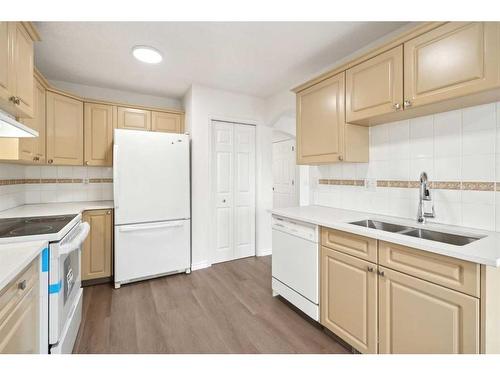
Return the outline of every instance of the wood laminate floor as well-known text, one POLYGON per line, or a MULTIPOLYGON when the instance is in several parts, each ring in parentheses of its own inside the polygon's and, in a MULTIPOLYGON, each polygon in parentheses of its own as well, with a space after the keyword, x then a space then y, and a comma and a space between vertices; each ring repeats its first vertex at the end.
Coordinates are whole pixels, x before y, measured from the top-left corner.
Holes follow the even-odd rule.
POLYGON ((108 284, 88 287, 84 289, 83 319, 74 349, 74 353, 348 353, 346 349, 338 343, 319 326, 294 309, 281 298, 273 298, 271 288, 271 256, 265 257, 253 257, 215 265, 209 268, 193 272, 189 275, 179 274, 124 286, 116 291, 108 284))

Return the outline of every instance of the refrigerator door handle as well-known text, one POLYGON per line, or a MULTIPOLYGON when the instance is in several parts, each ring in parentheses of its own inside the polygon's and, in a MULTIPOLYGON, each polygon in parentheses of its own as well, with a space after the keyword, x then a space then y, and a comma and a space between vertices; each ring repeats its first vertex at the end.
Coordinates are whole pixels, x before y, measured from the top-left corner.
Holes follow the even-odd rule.
POLYGON ((120 226, 119 229, 120 232, 125 232, 140 231, 158 229, 167 228, 180 227, 181 227, 185 224, 182 222, 168 222, 166 223, 155 223, 148 225, 141 224, 137 225, 132 225, 120 226))
POLYGON ((115 209, 119 208, 119 188, 118 167, 118 145, 114 143, 113 150, 113 164, 114 166, 113 171, 113 175, 114 195, 113 197, 114 201, 114 207, 115 209))

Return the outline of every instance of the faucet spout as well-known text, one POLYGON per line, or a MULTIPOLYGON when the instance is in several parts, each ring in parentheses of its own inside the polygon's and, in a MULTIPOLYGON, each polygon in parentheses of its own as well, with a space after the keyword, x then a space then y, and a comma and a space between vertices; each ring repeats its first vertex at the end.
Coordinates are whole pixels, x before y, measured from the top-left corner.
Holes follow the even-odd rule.
POLYGON ((420 176, 419 199, 417 214, 417 222, 421 223, 425 223, 426 218, 434 218, 435 214, 434 205, 432 204, 431 212, 425 212, 424 201, 432 201, 430 191, 428 187, 428 176, 426 172, 422 172, 420 176))

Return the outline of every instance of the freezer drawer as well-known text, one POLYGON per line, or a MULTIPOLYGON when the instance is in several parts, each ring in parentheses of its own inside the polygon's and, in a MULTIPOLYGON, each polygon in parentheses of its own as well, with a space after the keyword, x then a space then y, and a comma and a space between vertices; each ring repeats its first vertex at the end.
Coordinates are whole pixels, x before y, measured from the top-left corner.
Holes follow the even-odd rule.
POLYGON ((190 220, 171 221, 124 225, 115 225, 115 283, 119 284, 178 271, 184 271, 190 269, 190 220))

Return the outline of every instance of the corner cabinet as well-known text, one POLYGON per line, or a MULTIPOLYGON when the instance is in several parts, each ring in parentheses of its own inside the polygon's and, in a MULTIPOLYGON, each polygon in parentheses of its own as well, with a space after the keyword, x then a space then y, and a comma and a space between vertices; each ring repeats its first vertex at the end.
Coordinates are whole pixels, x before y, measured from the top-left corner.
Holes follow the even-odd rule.
POLYGON ((84 103, 84 164, 90 166, 112 166, 113 130, 116 126, 117 118, 117 110, 116 106, 96 103, 84 103))
POLYGON ((47 150, 47 163, 57 165, 83 165, 83 102, 74 98, 47 90, 46 101, 47 150))
POLYGON ((83 212, 83 221, 89 223, 90 227, 90 231, 88 236, 84 243, 82 253, 82 281, 86 282, 99 279, 110 278, 112 274, 113 218, 112 209, 105 210, 92 210, 83 212))
POLYGON ((20 117, 32 117, 34 105, 34 41, 39 39, 28 30, 22 22, 0 22, 0 108, 13 115, 20 117))
POLYGON ((451 22, 408 41, 404 45, 404 52, 405 70, 404 74, 405 108, 415 107, 468 95, 500 86, 500 24, 496 22, 451 22))
POLYGON ((344 161, 362 162, 368 160, 368 129, 354 125, 346 125, 345 120, 344 98, 345 94, 345 73, 343 72, 297 93, 297 164, 323 164, 344 161))

